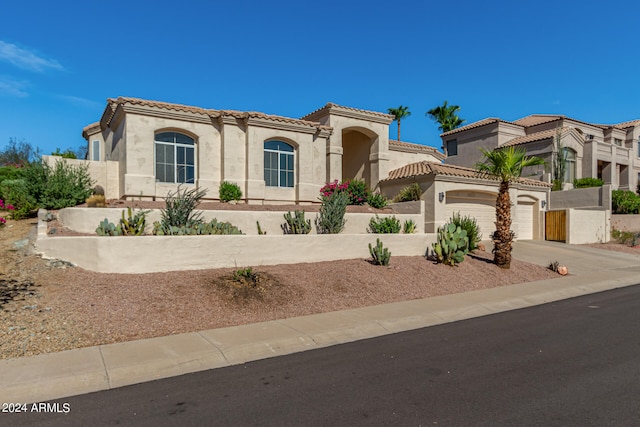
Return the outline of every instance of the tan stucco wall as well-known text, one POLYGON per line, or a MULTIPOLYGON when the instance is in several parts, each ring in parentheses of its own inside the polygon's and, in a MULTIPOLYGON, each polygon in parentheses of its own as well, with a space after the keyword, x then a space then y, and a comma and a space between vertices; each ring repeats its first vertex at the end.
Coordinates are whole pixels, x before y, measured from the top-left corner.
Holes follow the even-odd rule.
MULTIPOLYGON (((284 212, 220 210, 218 211, 203 211, 203 219, 209 221, 214 218, 220 221, 227 221, 238 227, 245 235, 258 235, 256 221, 260 222, 261 229, 269 235, 284 235, 281 225, 285 223, 284 212)), ((100 222, 106 218, 111 222, 117 224, 124 210, 126 216, 126 209, 104 208, 68 208, 58 211, 58 218, 62 224, 72 230, 85 233, 94 233, 100 222)), ((376 215, 365 213, 348 213, 345 215, 346 223, 342 234, 367 234, 369 222, 376 215)), ((393 214, 379 215, 380 217, 395 216, 402 224, 408 220, 412 220, 418 225, 423 223, 423 217, 421 213, 393 214)), ((147 216, 147 232, 151 233, 153 222, 160 220, 160 210, 153 210, 147 216)), ((311 220, 311 234, 317 234, 315 224, 316 213, 308 212, 304 217, 311 220)), ((422 232, 422 228, 418 227, 417 233, 422 232)))
POLYGON ((397 150, 390 148, 389 153, 389 171, 393 171, 393 170, 412 163, 424 161, 435 162, 441 163, 441 161, 433 155, 426 153, 417 153, 405 152, 397 150))
POLYGON ((567 214, 566 219, 567 223, 566 230, 566 244, 585 244, 606 242, 610 240, 611 230, 611 211, 607 210, 566 209, 567 214))
POLYGON ((435 240, 435 234, 396 235, 352 234, 326 235, 206 236, 189 236, 83 237, 47 237, 46 224, 41 220, 38 227, 37 249, 44 257, 63 259, 88 270, 109 273, 142 273, 215 268, 251 266, 327 261, 356 258, 370 258, 368 243, 375 244, 377 237, 391 250, 392 256, 423 256, 435 240))
POLYGON ((622 231, 628 231, 636 233, 640 232, 640 215, 636 214, 611 214, 611 229, 622 231))

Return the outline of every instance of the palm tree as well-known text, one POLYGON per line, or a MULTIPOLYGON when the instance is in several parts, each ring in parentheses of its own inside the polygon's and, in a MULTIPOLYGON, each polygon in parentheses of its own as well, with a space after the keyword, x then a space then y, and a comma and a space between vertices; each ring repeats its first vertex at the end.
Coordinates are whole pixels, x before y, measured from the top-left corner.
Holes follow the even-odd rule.
POLYGON ((476 165, 477 170, 497 176, 501 180, 496 203, 496 231, 492 234, 494 259, 494 263, 500 268, 510 269, 512 245, 515 233, 511 229, 511 203, 509 193, 509 187, 511 182, 518 179, 521 175, 523 168, 531 166, 543 164, 544 160, 535 156, 527 157, 524 149, 512 147, 492 151, 481 149, 484 156, 483 162, 476 165))
POLYGON ((439 130, 444 133, 452 130, 462 125, 465 120, 458 117, 457 113, 460 109, 460 107, 456 105, 448 105, 448 101, 445 100, 442 106, 438 106, 426 112, 425 115, 429 117, 440 124, 439 130))
POLYGON ((388 108, 388 114, 392 115, 394 116, 398 126, 398 134, 397 138, 399 142, 401 139, 401 120, 411 115, 411 111, 410 113, 409 108, 401 105, 397 108, 388 108))

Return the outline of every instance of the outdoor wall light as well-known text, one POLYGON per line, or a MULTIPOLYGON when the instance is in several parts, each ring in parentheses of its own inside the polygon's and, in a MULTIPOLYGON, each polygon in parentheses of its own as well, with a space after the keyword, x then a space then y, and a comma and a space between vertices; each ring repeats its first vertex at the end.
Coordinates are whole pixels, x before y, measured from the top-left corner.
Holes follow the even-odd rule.
POLYGON ((445 198, 445 194, 444 192, 440 192, 439 195, 439 202, 443 202, 444 198, 445 198))
POLYGON ((546 205, 546 201, 544 200, 542 200, 541 203, 541 207, 544 209, 546 205))

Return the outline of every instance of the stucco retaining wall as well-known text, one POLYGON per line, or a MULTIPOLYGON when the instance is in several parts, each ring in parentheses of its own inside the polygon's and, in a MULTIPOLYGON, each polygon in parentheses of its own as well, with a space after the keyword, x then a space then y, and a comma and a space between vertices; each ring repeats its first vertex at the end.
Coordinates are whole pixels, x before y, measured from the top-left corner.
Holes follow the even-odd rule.
POLYGON ((640 215, 634 214, 612 214, 611 217, 611 228, 622 231, 640 232, 640 215))
POLYGON ((600 209, 596 210, 580 209, 567 209, 567 218, 566 243, 571 244, 585 244, 606 242, 610 240, 610 230, 611 216, 609 210, 600 209))
MULTIPOLYGON (((215 218, 219 221, 227 221, 238 227, 245 235, 258 235, 256 221, 260 222, 261 229, 271 236, 284 235, 281 225, 285 223, 284 216, 285 212, 265 211, 208 210, 203 212, 203 218, 208 221, 215 218)), ((58 213, 58 218, 61 223, 72 230, 85 233, 94 233, 100 222, 106 218, 115 224, 119 221, 124 209, 126 217, 126 209, 106 208, 74 208, 61 209, 58 213)), ((374 213, 347 213, 345 217, 346 221, 344 234, 366 234, 370 219, 374 217, 374 213)), ((417 225, 417 233, 425 230, 419 226, 425 222, 422 213, 412 214, 395 214, 392 213, 378 216, 395 216, 402 224, 411 218, 417 225)), ((152 210, 147 216, 147 233, 151 232, 153 221, 160 221, 160 210, 152 210)), ((307 212, 305 218, 311 220, 312 227, 311 234, 317 234, 314 221, 317 216, 315 212, 307 212)))
POLYGON ((47 237, 46 232, 46 223, 40 223, 36 248, 47 257, 65 260, 88 270, 106 273, 143 273, 218 268, 300 263, 359 258, 370 258, 368 243, 374 244, 379 237, 394 256, 409 256, 424 255, 435 239, 435 234, 392 235, 360 234, 318 235, 296 235, 184 236, 145 236, 111 237, 88 236, 72 237, 47 237))

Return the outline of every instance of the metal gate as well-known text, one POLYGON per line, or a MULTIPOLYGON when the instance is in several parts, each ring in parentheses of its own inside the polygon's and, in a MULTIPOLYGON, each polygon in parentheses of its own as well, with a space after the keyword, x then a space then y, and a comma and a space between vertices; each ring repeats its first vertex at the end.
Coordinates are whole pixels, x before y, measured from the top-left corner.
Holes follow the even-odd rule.
POLYGON ((547 211, 545 214, 545 240, 554 241, 566 241, 566 210, 559 210, 557 211, 547 211))

